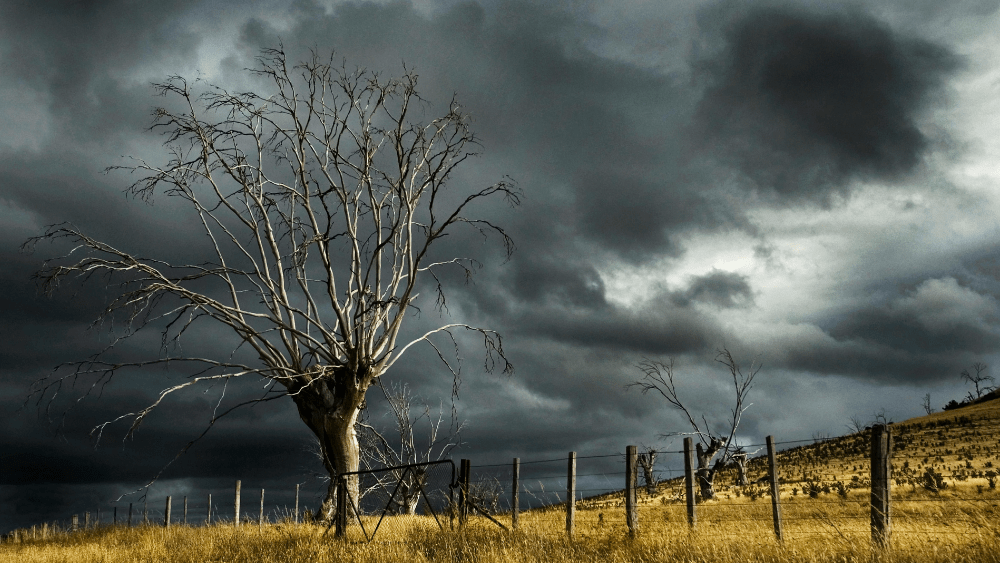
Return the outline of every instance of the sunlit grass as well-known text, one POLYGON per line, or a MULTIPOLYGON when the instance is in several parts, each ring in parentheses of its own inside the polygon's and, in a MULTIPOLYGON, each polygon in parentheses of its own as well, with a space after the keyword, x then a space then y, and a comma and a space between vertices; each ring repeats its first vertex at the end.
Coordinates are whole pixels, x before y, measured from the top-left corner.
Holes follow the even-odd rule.
MULTIPOLYGON (((693 530, 687 524, 685 505, 678 503, 654 503, 640 507, 639 536, 630 539, 621 507, 578 510, 573 540, 566 538, 564 512, 558 509, 536 510, 521 514, 519 531, 510 533, 481 517, 472 517, 464 530, 451 530, 448 517, 441 518, 444 531, 428 516, 386 517, 373 542, 365 543, 360 527, 352 526, 346 541, 333 538, 322 526, 288 524, 194 527, 174 526, 169 529, 154 526, 105 528, 58 535, 49 539, 4 544, 0 549, 0 562, 240 562, 245 561, 290 562, 360 562, 461 561, 465 562, 696 561, 726 563, 749 562, 868 562, 874 559, 889 562, 1000 562, 1000 537, 996 523, 997 495, 981 495, 981 502, 954 500, 969 497, 954 490, 952 496, 895 491, 892 540, 888 553, 872 553, 867 498, 857 490, 845 499, 831 494, 814 500, 804 496, 783 498, 784 542, 778 543, 773 530, 770 498, 715 501, 698 505, 698 523, 693 530)), ((371 534, 377 519, 365 518, 365 529, 371 534)), ((497 518, 509 526, 509 514, 497 518)))

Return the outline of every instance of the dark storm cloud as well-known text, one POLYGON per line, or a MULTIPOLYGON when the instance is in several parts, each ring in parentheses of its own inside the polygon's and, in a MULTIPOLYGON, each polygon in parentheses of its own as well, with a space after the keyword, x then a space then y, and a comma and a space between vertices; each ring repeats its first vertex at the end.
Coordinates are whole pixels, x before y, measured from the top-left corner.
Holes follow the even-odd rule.
POLYGON ((941 91, 947 78, 960 66, 960 59, 944 46, 899 34, 871 16, 856 10, 813 12, 790 6, 753 7, 743 10, 723 3, 736 17, 726 15, 722 30, 724 45, 720 59, 706 63, 706 76, 710 85, 699 109, 700 143, 720 161, 736 167, 762 191, 773 191, 784 200, 827 202, 830 194, 847 191, 853 179, 894 181, 905 177, 918 166, 932 142, 920 128, 921 114, 941 91))

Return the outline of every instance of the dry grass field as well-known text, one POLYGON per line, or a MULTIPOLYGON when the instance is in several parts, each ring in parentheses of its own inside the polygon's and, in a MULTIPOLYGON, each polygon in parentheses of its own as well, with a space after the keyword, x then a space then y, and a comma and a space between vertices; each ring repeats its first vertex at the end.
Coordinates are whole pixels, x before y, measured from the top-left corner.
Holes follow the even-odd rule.
MULTIPOLYGON (((731 473, 719 476, 719 500, 699 503, 697 526, 689 528, 678 480, 662 482, 653 496, 640 492, 639 535, 629 539, 619 493, 579 502, 574 538, 566 538, 564 510, 560 507, 522 512, 519 530, 512 534, 477 516, 462 530, 440 532, 434 520, 427 516, 393 517, 370 543, 365 542, 358 527, 352 527, 346 540, 335 539, 318 526, 281 524, 244 526, 104 528, 0 545, 0 562, 244 562, 366 562, 455 561, 493 563, 609 561, 798 562, 906 561, 919 562, 1000 562, 1000 497, 993 471, 1000 462, 1000 400, 894 424, 892 535, 890 550, 872 552, 869 527, 868 438, 864 432, 788 449, 779 454, 784 530, 784 542, 776 542, 771 517, 771 501, 763 485, 733 486, 731 473)), ((751 479, 763 475, 765 467, 760 459, 750 462, 751 479)), ((509 523, 509 514, 497 518, 509 523)))

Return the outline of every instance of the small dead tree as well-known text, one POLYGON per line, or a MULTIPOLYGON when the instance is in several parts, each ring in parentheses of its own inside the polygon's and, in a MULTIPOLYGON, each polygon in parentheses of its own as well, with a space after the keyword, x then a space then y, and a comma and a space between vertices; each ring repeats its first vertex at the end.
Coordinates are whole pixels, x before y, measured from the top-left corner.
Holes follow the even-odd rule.
POLYGON ((648 447, 645 452, 638 454, 638 462, 639 466, 642 470, 647 494, 651 496, 656 495, 656 481, 654 473, 654 469, 657 453, 655 449, 648 447))
POLYGON ((927 415, 929 415, 935 412, 935 409, 931 405, 931 397, 930 393, 926 393, 924 397, 921 405, 927 415))
MULTIPOLYGON (((90 378, 84 388, 99 390, 121 373, 157 365, 190 368, 190 379, 164 388, 149 406, 114 419, 131 421, 130 436, 151 412, 176 393, 218 383, 264 378, 268 392, 262 401, 288 397, 319 442, 330 485, 320 513, 325 520, 333 515, 336 475, 359 469, 360 455, 356 424, 370 387, 380 382, 415 344, 428 343, 450 370, 457 388, 460 364, 446 359, 434 337, 458 347, 452 330, 469 330, 481 338, 486 350, 485 369, 511 371, 497 332, 455 321, 409 337, 401 328, 419 305, 420 284, 427 284, 425 299, 444 311, 445 297, 439 271, 455 267, 468 278, 480 265, 473 257, 441 253, 439 240, 462 232, 499 237, 509 257, 513 241, 499 225, 471 215, 479 203, 499 198, 517 206, 520 193, 510 180, 473 187, 456 179, 455 169, 478 153, 468 114, 454 100, 436 117, 426 119, 427 103, 419 97, 414 72, 389 80, 376 73, 336 65, 316 53, 295 67, 280 48, 264 50, 249 75, 263 84, 258 91, 235 92, 173 76, 153 87, 176 104, 156 109, 152 130, 162 132, 167 154, 155 161, 135 157, 128 166, 111 166, 138 176, 127 192, 148 202, 161 193, 179 200, 202 231, 203 246, 189 249, 193 258, 172 262, 125 249, 131 239, 114 244, 94 239, 71 224, 56 225, 24 244, 28 250, 41 240, 66 243, 68 254, 45 264, 37 276, 47 293, 68 279, 103 279, 115 294, 98 321, 122 328, 123 334, 100 353, 38 382, 33 392, 40 402, 81 378, 90 378), (181 337, 204 326, 229 336, 233 352, 209 358, 185 354, 180 345, 181 337), (121 361, 114 345, 148 328, 160 332, 161 353, 146 360, 121 361)), ((348 478, 349 495, 358 499, 358 478, 348 478)), ((93 429, 97 440, 108 422, 93 429)))
POLYGON ((960 374, 963 380, 974 385, 974 395, 971 391, 967 393, 966 402, 972 402, 980 398, 985 394, 997 388, 991 383, 995 383, 995 378, 989 375, 984 373, 988 368, 987 364, 976 362, 971 367, 975 374, 971 373, 968 369, 964 369, 960 374))
MULTIPOLYGON (((456 423, 454 407, 449 426, 442 430, 444 418, 443 407, 439 406, 436 416, 426 403, 415 406, 419 414, 414 415, 414 398, 407 385, 393 385, 388 389, 381 387, 394 421, 393 433, 380 431, 367 420, 359 420, 361 451, 360 466, 367 470, 418 464, 441 460, 462 443, 460 437, 464 424, 456 423), (426 421, 426 440, 420 440, 418 428, 426 421)), ((373 474, 376 481, 363 487, 359 494, 363 497, 377 490, 385 493, 387 501, 397 514, 415 514, 419 503, 421 491, 426 492, 427 479, 429 467, 425 466, 373 474), (396 493, 392 499, 387 498, 394 489, 396 493)))
POLYGON ((696 450, 696 477, 702 498, 707 500, 715 498, 714 477, 718 471, 733 461, 731 457, 740 450, 733 440, 744 413, 752 404, 746 402, 753 381, 760 369, 760 365, 753 361, 745 373, 725 347, 717 352, 716 361, 727 368, 731 377, 735 395, 733 407, 723 430, 718 432, 712 429, 706 417, 702 414, 700 423, 679 397, 675 380, 672 359, 665 362, 645 359, 636 365, 643 372, 643 378, 626 386, 637 387, 644 393, 655 390, 673 407, 684 414, 691 428, 691 432, 678 432, 667 435, 691 435, 697 437, 696 450))

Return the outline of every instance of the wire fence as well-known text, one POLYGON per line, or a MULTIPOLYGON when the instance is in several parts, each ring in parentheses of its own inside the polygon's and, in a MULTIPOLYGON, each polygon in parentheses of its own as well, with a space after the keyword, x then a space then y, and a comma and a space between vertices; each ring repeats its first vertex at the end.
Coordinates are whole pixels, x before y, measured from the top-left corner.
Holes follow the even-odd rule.
MULTIPOLYGON (((633 447, 618 451, 475 465, 466 459, 467 473, 463 475, 450 461, 418 469, 401 467, 361 473, 349 487, 347 511, 350 515, 343 536, 352 541, 400 541, 416 530, 452 530, 466 526, 483 526, 553 537, 572 535, 584 537, 671 531, 731 537, 735 532, 790 541, 823 536, 851 543, 875 538, 873 502, 877 487, 874 431, 868 431, 832 439, 793 440, 770 443, 775 450, 773 467, 768 455, 747 456, 743 472, 735 465, 716 468, 710 487, 705 487, 694 463, 688 471, 679 470, 691 450, 644 450, 651 472, 636 466, 637 450, 633 447), (778 475, 775 499, 770 479, 778 475)), ((884 463, 890 479, 885 486, 891 504, 884 517, 886 541, 899 537, 917 540, 942 536, 971 537, 996 536, 995 520, 1000 516, 1000 495, 994 463, 1000 463, 1000 441, 983 442, 989 422, 955 418, 948 424, 893 427, 893 448, 884 463), (941 441, 959 446, 941 449, 941 441)), ((216 525, 272 526, 316 523, 320 507, 300 505, 297 490, 294 503, 270 504, 265 490, 233 488, 231 492, 167 501, 117 506, 15 531, 6 538, 13 541, 43 540, 90 526, 216 525)), ((758 452, 768 444, 749 444, 742 450, 758 452)), ((333 521, 323 520, 328 532, 333 521)))

